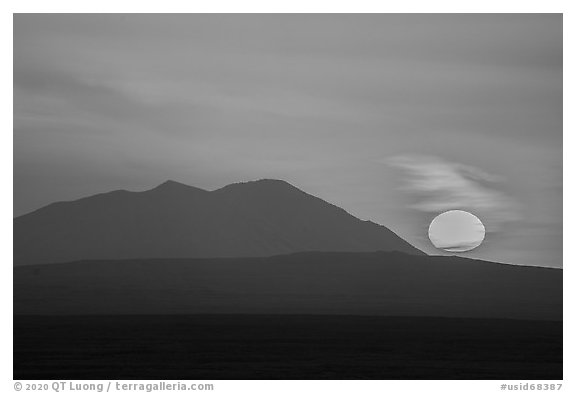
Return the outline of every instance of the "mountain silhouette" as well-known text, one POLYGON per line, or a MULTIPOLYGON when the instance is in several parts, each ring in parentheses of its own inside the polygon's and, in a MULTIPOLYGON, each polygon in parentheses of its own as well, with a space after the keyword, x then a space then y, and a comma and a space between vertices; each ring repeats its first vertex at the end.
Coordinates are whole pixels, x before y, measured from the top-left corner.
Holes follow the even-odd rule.
POLYGON ((414 256, 398 252, 353 253, 339 252, 308 252, 280 256, 252 258, 128 260, 118 261, 90 261, 18 267, 14 268, 14 314, 46 315, 225 314, 359 315, 562 320, 562 269, 509 265, 457 257, 414 256))
POLYGON ((231 184, 215 191, 207 191, 170 180, 145 192, 115 191, 68 202, 58 202, 14 219, 14 265, 45 264, 89 259, 174 258, 257 257, 308 251, 342 251, 347 252, 398 251, 418 255, 426 255, 402 239, 386 227, 356 218, 342 209, 304 192, 284 181, 265 179, 251 182, 231 184))

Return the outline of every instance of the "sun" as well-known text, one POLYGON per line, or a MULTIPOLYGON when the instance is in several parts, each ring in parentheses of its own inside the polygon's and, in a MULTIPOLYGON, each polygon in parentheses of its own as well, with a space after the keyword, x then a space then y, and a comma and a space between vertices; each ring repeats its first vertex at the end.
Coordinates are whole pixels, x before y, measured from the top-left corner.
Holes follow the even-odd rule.
POLYGON ((450 252, 464 252, 472 250, 478 247, 483 241, 485 237, 485 228, 480 219, 471 213, 461 210, 452 210, 443 213, 435 217, 430 224, 428 232, 431 243, 438 249, 450 252))

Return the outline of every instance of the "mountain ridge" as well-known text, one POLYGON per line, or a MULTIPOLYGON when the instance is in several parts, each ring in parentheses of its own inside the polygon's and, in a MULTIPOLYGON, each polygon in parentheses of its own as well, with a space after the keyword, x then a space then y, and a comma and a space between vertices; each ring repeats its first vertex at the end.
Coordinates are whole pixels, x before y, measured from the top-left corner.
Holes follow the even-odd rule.
MULTIPOLYGON (((291 257, 328 256, 347 256, 364 255, 385 256, 395 255, 399 256, 427 258, 430 260, 439 259, 446 261, 451 261, 454 263, 476 263, 490 265, 495 265, 516 268, 524 268, 563 271, 563 267, 532 265, 525 265, 466 257, 455 255, 419 255, 409 254, 399 251, 377 251, 355 252, 351 251, 347 252, 323 251, 301 251, 292 253, 271 255, 272 256, 246 257, 221 257, 199 258, 189 258, 185 257, 177 258, 169 258, 170 261, 206 260, 207 259, 218 261, 219 260, 226 260, 247 259, 260 260, 291 257)), ((59 262, 52 265, 76 264, 104 261, 96 259, 83 259, 73 261, 59 262)), ((140 258, 128 258, 119 260, 110 260, 110 262, 137 261, 144 260, 140 258)), ((166 258, 147 258, 146 261, 157 261, 166 260, 166 258)), ((16 266, 14 268, 41 266, 45 264, 32 265, 16 266)))
POLYGON ((212 191, 208 191, 171 180, 145 191, 134 191, 119 190, 98 194, 72 201, 54 203, 14 219, 14 260, 16 265, 61 262, 82 259, 168 258, 268 256, 303 251, 401 251, 414 254, 425 255, 386 227, 372 222, 358 219, 341 208, 305 192, 283 180, 261 179, 255 181, 234 183, 212 191))
POLYGON ((98 260, 14 267, 14 314, 44 315, 125 314, 179 314, 230 313, 417 316, 562 320, 562 270, 529 266, 519 266, 455 257, 435 257, 411 255, 399 252, 307 252, 269 257, 169 259, 98 260))

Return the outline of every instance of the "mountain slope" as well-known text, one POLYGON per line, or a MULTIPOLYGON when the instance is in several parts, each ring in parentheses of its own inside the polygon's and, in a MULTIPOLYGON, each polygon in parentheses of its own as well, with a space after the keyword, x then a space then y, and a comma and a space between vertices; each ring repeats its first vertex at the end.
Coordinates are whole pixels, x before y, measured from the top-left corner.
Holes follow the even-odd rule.
POLYGON ((78 315, 91 314, 316 314, 422 316, 562 320, 562 270, 556 269, 507 265, 463 258, 416 256, 396 252, 352 253, 332 253, 311 252, 262 258, 96 261, 87 261, 59 264, 15 267, 14 272, 14 314, 78 315))
POLYGON ((355 218, 342 209, 304 192, 283 181, 273 180, 262 180, 253 182, 233 184, 211 192, 171 181, 144 192, 115 191, 70 202, 55 203, 14 220, 14 265, 54 263, 88 259, 168 258, 188 258, 266 256, 306 251, 399 251, 420 255, 424 254, 385 227, 355 218))

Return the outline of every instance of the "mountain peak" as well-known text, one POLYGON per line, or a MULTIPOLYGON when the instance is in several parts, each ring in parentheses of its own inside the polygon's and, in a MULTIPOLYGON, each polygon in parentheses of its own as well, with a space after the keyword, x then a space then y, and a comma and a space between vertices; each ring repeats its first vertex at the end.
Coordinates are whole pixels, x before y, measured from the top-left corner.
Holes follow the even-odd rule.
POLYGON ((277 191, 286 190, 296 190, 301 192, 301 190, 289 183, 283 180, 265 178, 251 181, 234 183, 225 186, 215 191, 242 190, 279 190, 277 191))
POLYGON ((172 180, 167 180, 149 191, 161 190, 162 191, 180 191, 178 190, 187 191, 195 190, 197 191, 208 192, 204 190, 199 188, 188 185, 172 180))
POLYGON ((289 183, 283 180, 273 179, 263 178, 265 179, 260 179, 251 181, 232 184, 232 186, 236 186, 240 185, 254 187, 280 188, 287 188, 296 189, 298 188, 289 183))
POLYGON ((171 179, 165 181, 156 187, 165 187, 180 186, 184 186, 189 187, 189 186, 179 182, 172 180, 169 180, 171 179))

